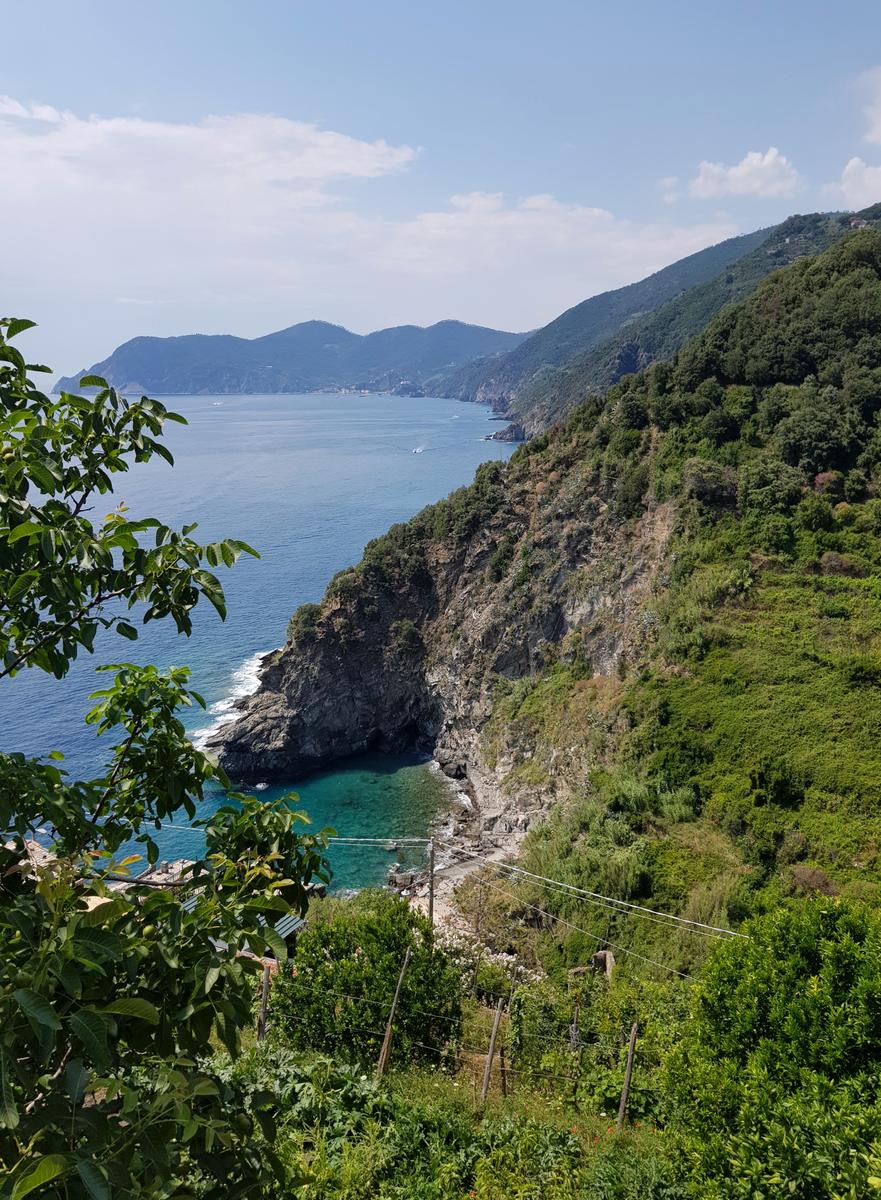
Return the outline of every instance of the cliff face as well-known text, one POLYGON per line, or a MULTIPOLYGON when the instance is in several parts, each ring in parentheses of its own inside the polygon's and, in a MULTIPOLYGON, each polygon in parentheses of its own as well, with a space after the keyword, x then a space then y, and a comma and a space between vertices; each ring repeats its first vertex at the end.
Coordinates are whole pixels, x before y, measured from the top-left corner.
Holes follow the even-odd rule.
POLYGON ((487 826, 524 827, 557 790, 566 789, 585 765, 582 745, 557 766, 555 789, 536 788, 528 773, 519 783, 517 770, 532 757, 532 738, 521 731, 493 729, 491 719, 501 696, 517 681, 536 677, 554 662, 577 669, 593 688, 602 676, 614 678, 623 655, 633 662, 642 641, 640 614, 668 542, 673 510, 669 505, 652 507, 636 524, 622 523, 612 500, 593 473, 582 469, 573 445, 558 447, 556 478, 549 486, 541 466, 526 454, 506 467, 493 463, 481 469, 479 513, 460 510, 456 495, 370 546, 360 567, 337 576, 320 608, 306 608, 292 620, 291 641, 265 661, 260 690, 245 702, 241 718, 218 738, 221 762, 231 776, 250 780, 301 773, 370 748, 398 749, 416 746, 432 751, 447 775, 469 782, 487 826))
MULTIPOLYGON (((302 607, 292 619, 288 645, 269 659, 259 691, 217 741, 221 761, 232 776, 248 779, 299 773, 372 746, 424 746, 451 776, 467 781, 476 802, 476 821, 500 850, 510 850, 526 827, 537 826, 524 846, 530 870, 713 923, 734 922, 803 890, 881 898, 881 326, 881 234, 862 228, 817 258, 804 258, 760 284, 752 298, 727 308, 672 361, 628 377, 519 449, 508 464, 484 464, 473 483, 367 546, 362 562, 334 579, 321 605, 302 607), (549 821, 535 820, 562 799, 549 821)), ((623 928, 614 937, 653 958, 670 947, 623 928)))

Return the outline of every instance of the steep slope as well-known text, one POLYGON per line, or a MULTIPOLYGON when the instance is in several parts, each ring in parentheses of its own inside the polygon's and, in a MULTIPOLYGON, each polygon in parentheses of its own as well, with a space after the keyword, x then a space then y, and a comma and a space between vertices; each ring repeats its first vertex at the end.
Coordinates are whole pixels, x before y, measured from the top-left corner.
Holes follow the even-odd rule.
POLYGON ((512 351, 466 365, 440 380, 442 394, 465 400, 491 403, 497 411, 506 412, 520 391, 536 374, 556 367, 606 340, 630 322, 693 287, 712 278, 763 242, 769 231, 761 230, 733 238, 684 258, 640 281, 590 298, 573 307, 530 336, 512 351))
POLYGON ((822 252, 855 227, 881 225, 881 204, 857 214, 815 214, 791 217, 773 229, 761 243, 713 279, 694 286, 685 293, 628 324, 608 340, 573 357, 556 371, 543 371, 520 388, 509 406, 512 418, 531 434, 550 425, 592 393, 603 392, 624 375, 642 370, 652 363, 672 357, 689 339, 699 333, 722 308, 751 294, 764 276, 805 256, 822 252))
MULTIPOLYGON (((670 364, 659 364, 573 412, 562 427, 527 444, 507 465, 485 464, 474 483, 369 545, 360 564, 333 580, 322 603, 297 610, 286 646, 267 659, 260 689, 217 743, 230 774, 250 779, 298 773, 367 747, 422 745, 472 790, 485 843, 511 845, 527 826, 526 861, 572 883, 707 919, 734 921, 798 889, 878 895, 881 870, 881 500, 874 498, 881 459, 881 235, 866 230, 765 280, 752 298, 725 311, 670 364), (556 800, 564 803, 550 823, 536 822, 556 800)), ((650 927, 615 936, 688 964, 694 951, 650 927)), ((597 915, 605 938, 618 920, 597 915)))
POLYGON ((526 336, 445 320, 429 327, 402 326, 361 336, 327 322, 308 321, 253 340, 223 335, 189 335, 169 338, 137 337, 117 348, 110 357, 75 376, 61 379, 55 390, 75 390, 82 375, 97 374, 121 390, 166 394, 263 393, 352 388, 372 390, 391 390, 405 382, 412 392, 441 372, 479 356, 511 349, 526 336))

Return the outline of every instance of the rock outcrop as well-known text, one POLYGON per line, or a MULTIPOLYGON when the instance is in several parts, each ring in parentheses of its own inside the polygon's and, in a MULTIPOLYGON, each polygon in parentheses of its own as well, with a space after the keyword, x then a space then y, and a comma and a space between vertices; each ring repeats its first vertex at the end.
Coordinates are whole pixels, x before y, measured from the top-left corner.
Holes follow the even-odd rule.
POLYGON ((568 748, 555 764, 553 783, 537 785, 534 773, 519 771, 535 752, 530 732, 492 721, 505 690, 540 673, 552 662, 577 663, 585 678, 614 676, 620 661, 638 656, 642 633, 640 615, 671 530, 671 509, 655 507, 638 522, 623 522, 597 480, 562 443, 554 447, 555 470, 548 471, 548 456, 521 454, 505 467, 495 462, 480 469, 476 483, 371 544, 359 566, 337 576, 320 606, 306 606, 293 617, 288 645, 265 659, 259 691, 243 702, 241 714, 214 741, 222 765, 232 777, 250 780, 301 774, 363 750, 420 747, 432 752, 446 774, 462 781, 478 803, 484 824, 502 833, 523 828, 585 769, 584 746, 568 748))

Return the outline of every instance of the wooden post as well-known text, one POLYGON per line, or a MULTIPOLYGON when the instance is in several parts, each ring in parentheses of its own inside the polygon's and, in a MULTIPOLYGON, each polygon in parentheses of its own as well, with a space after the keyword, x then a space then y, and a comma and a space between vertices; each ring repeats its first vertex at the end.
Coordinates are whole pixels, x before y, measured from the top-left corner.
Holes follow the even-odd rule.
POLYGON ((579 1006, 576 1000, 573 1013, 573 1019, 569 1031, 570 1049, 576 1051, 579 1047, 580 1040, 579 1021, 579 1006))
POLYGON ((507 1075, 505 1063, 504 1046, 500 1046, 499 1051, 501 1088, 503 1097, 507 1097, 508 1093, 507 1084, 507 1075))
POLYGON ((486 1058, 481 1095, 481 1102, 485 1103, 487 1098, 498 1030, 501 1018, 504 999, 499 998, 494 1016, 488 1051, 486 1058))
POLYGON ((428 889, 428 918, 430 925, 434 925, 434 903, 435 881, 435 844, 433 838, 429 842, 429 865, 428 869, 429 873, 428 889))
POLYGON ((258 1019, 257 1030, 257 1040, 262 1041, 265 1037, 266 1031, 267 1013, 270 983, 271 973, 271 969, 268 963, 263 966, 261 997, 258 1019))
POLYGON ((398 980, 391 1007, 380 1052, 377 1068, 377 1077, 382 1078, 388 1062, 392 1037, 394 1021, 404 978, 412 953, 411 948, 408 947, 398 980))
POLYGON ((635 1048, 638 1032, 638 1025, 635 1021, 631 1028, 624 1081, 617 1119, 617 1133, 621 1132, 624 1120, 629 1093, 631 1081, 635 1048))

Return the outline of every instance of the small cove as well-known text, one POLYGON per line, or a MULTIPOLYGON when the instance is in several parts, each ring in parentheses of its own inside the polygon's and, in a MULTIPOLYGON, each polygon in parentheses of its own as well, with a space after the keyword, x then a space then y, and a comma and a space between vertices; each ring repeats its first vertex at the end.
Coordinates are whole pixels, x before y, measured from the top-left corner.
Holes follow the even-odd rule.
MULTIPOLYGON (((38 756, 62 749, 73 777, 95 776, 108 749, 83 722, 89 694, 102 684, 94 668, 105 662, 132 661, 191 665, 193 687, 204 695, 210 711, 187 713, 184 721, 195 738, 229 713, 232 700, 251 689, 257 657, 283 642, 288 618, 300 603, 319 600, 333 573, 356 561, 367 541, 468 481, 481 461, 509 458, 513 446, 481 440, 495 429, 485 408, 444 399, 320 394, 316 395, 162 397, 168 407, 187 416, 189 426, 168 426, 168 442, 177 461, 174 470, 158 460, 120 477, 115 494, 137 516, 155 515, 173 525, 199 521, 197 537, 208 540, 223 536, 242 538, 261 553, 259 561, 245 558, 230 572, 220 572, 230 611, 225 623, 200 604, 191 639, 178 638, 171 626, 148 624, 135 644, 113 635, 99 639, 94 656, 81 657, 61 684, 37 672, 24 672, 0 686, 0 747, 38 756)), ((455 791, 418 757, 369 755, 348 761, 335 770, 303 780, 285 780, 259 791, 268 798, 295 790, 315 829, 331 826, 347 836, 423 837, 435 816, 454 801, 455 791)), ((335 886, 351 887, 380 882, 393 861, 406 862, 406 850, 334 848, 335 886)), ((200 836, 185 826, 161 830, 158 838, 164 858, 193 857, 200 836)), ((218 789, 205 799, 204 816, 225 799, 218 789)), ((113 508, 113 498, 98 500, 97 515, 113 508)))

